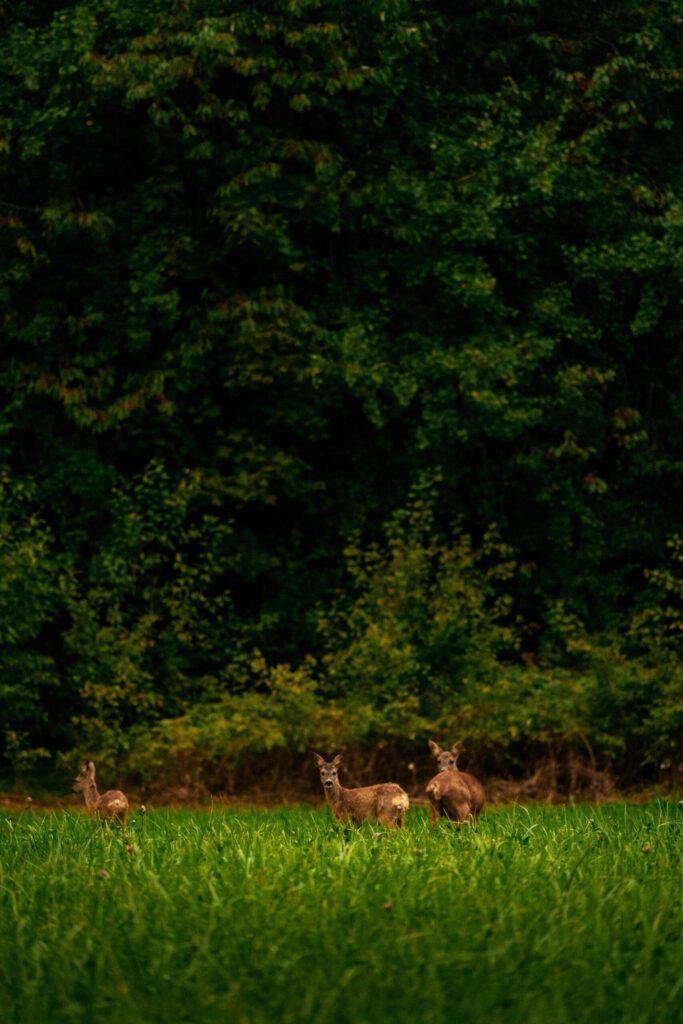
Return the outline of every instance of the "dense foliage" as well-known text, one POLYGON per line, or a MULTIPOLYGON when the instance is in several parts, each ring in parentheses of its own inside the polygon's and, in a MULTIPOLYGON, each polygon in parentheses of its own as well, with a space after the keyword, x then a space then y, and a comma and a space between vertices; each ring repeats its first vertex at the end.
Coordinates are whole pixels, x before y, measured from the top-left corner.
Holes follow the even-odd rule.
POLYGON ((266 748, 304 750, 311 742, 420 745, 431 730, 463 733, 491 771, 518 769, 549 750, 576 746, 635 780, 648 765, 675 771, 683 728, 683 584, 679 513, 683 498, 683 349, 680 338, 683 261, 683 4, 617 0, 605 6, 510 0, 452 5, 433 0, 56 0, 0 4, 0 639, 0 717, 6 772, 79 751, 172 772, 179 759, 197 773, 266 748))

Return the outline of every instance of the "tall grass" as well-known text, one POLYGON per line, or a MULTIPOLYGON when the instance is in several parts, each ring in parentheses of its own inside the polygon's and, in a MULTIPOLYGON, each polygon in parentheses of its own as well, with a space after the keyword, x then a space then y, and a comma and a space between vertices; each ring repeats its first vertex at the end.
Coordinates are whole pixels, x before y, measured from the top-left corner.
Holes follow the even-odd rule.
POLYGON ((127 830, 100 828, 80 814, 24 814, 0 818, 0 1018, 8 1024, 67 1022, 204 1022, 364 1024, 377 1021, 554 1024, 604 1021, 671 1024, 683 1019, 682 844, 683 812, 674 804, 657 803, 645 808, 621 805, 556 809, 515 807, 487 813, 475 830, 442 825, 432 832, 422 810, 412 811, 403 834, 344 829, 319 810, 193 813, 163 811, 132 819, 127 830))

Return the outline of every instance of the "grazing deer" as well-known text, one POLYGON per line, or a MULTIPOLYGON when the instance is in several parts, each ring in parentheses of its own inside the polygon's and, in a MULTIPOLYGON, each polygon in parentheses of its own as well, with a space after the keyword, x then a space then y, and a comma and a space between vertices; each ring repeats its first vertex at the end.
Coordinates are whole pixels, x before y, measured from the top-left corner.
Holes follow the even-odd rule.
POLYGON ((478 816, 485 802, 485 792, 483 786, 473 775, 458 770, 457 763, 462 747, 462 741, 456 742, 450 750, 442 750, 436 742, 429 740, 429 747, 437 761, 438 773, 427 785, 426 791, 430 801, 431 821, 433 827, 443 816, 461 823, 465 823, 478 816))
POLYGON ((91 761, 83 763, 72 790, 83 793, 87 810, 89 814, 106 819, 118 819, 125 829, 129 807, 127 797, 120 790, 111 790, 99 795, 95 780, 95 764, 91 761))
POLYGON ((338 768, 343 759, 341 754, 336 755, 331 762, 327 762, 318 754, 314 752, 314 760, 320 771, 320 776, 327 800, 335 817, 341 821, 350 821, 356 824, 361 824, 365 821, 385 824, 389 828, 402 828, 404 816, 409 807, 409 797, 397 783, 383 783, 365 787, 353 788, 345 788, 341 786, 338 776, 338 768))

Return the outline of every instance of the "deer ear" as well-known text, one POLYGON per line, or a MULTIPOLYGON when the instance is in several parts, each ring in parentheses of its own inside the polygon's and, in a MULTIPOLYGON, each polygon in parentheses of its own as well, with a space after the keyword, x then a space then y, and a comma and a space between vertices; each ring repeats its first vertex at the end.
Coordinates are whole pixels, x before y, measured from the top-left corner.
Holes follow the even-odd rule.
POLYGON ((441 752, 440 746, 434 741, 430 739, 428 742, 429 747, 434 757, 438 757, 441 752))
POLYGON ((93 761, 87 761, 87 771, 90 777, 94 780, 95 778, 95 765, 93 761))
POLYGON ((317 753, 314 752, 313 755, 314 761, 318 768, 322 768, 322 766, 326 763, 323 757, 317 753))
POLYGON ((340 753, 333 758, 332 762, 333 766, 337 767, 343 763, 343 755, 340 753))
POLYGON ((462 740, 458 740, 451 748, 451 753, 456 757, 461 753, 463 744, 462 740))

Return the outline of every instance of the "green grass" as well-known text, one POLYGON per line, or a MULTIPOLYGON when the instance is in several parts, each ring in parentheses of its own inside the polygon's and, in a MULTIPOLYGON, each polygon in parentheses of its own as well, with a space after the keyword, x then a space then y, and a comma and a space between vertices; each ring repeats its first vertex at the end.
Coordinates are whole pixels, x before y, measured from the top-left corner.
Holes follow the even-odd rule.
POLYGON ((675 803, 645 807, 509 808, 488 812, 475 830, 444 825, 431 832, 422 809, 411 811, 406 831, 373 838, 372 827, 344 831, 322 810, 193 813, 162 811, 131 819, 126 837, 116 828, 100 830, 81 814, 24 812, 0 818, 0 1017, 4 1024, 72 1022, 205 1022, 361 1024, 417 1022, 578 1024, 584 1021, 673 1024, 683 1019, 682 866, 683 812, 675 803))

